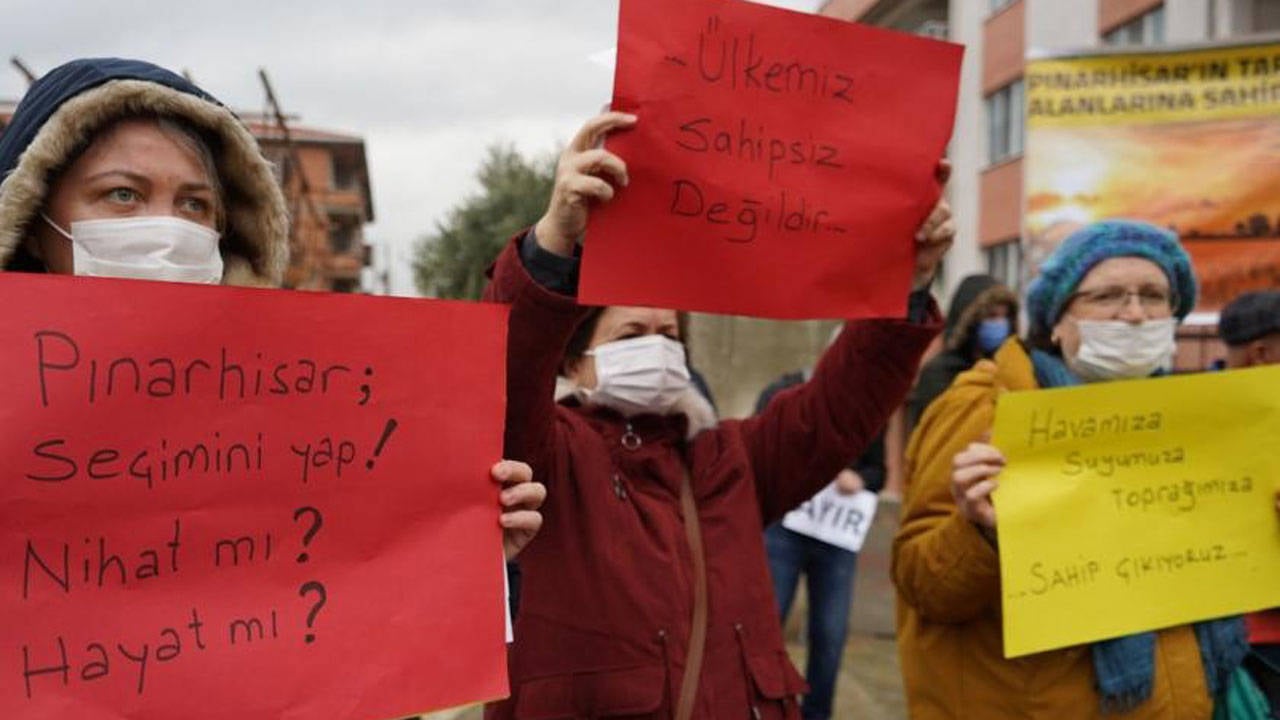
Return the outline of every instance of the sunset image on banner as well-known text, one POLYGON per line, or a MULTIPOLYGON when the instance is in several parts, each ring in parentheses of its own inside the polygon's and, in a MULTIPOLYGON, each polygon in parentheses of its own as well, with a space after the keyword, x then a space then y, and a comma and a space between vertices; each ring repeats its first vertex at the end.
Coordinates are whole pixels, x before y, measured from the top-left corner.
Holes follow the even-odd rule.
POLYGON ((1176 231, 1193 257, 1203 291, 1197 311, 1214 313, 1239 292, 1280 285, 1280 128, 1280 74, 1268 75, 1252 58, 1277 56, 1277 46, 1253 46, 1174 53, 1057 58, 1029 62, 1025 192, 1025 247, 1032 269, 1073 230, 1095 220, 1124 217, 1149 221, 1176 231))

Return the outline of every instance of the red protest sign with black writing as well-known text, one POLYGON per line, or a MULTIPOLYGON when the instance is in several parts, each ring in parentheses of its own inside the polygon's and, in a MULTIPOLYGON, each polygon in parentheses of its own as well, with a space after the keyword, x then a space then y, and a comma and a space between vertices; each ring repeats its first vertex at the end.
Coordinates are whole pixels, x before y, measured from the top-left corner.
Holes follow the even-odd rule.
POLYGON ((782 318, 904 316, 914 262, 914 234, 939 197, 934 171, 952 130, 962 50, 961 46, 736 0, 622 0, 613 109, 638 114, 638 125, 608 138, 607 147, 626 161, 631 181, 611 202, 594 209, 585 239, 580 297, 587 304, 655 306, 782 318))
POLYGON ((506 307, 499 306, 5 273, 0 278, 0 370, 0 456, 5 474, 0 491, 0 718, 387 718, 506 695, 502 560, 497 491, 487 472, 500 455, 504 415, 506 307))

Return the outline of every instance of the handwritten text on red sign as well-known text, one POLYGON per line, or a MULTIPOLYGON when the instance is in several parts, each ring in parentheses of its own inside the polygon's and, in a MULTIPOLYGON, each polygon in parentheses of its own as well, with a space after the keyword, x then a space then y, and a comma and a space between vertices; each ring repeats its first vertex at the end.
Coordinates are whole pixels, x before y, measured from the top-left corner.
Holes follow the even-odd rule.
POLYGON ((0 615, 0 716, 29 718, 101 717, 172 718, 392 717, 506 694, 498 502, 487 469, 501 455, 506 309, 496 306, 6 274, 0 276, 0 304, 17 309, 0 318, 0 418, 0 456, 6 475, 0 485, 0 615))

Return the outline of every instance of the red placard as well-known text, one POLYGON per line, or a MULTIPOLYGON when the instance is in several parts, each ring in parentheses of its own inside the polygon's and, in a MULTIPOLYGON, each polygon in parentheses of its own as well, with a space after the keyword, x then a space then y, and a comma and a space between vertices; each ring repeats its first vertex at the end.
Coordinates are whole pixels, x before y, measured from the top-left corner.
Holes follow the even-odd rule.
POLYGON ((939 196, 933 173, 952 131, 962 50, 961 46, 736 0, 622 0, 613 108, 640 116, 634 129, 612 135, 606 145, 627 162, 631 183, 592 215, 585 242, 580 297, 587 304, 655 306, 782 318, 904 316, 914 260, 913 235, 939 196))
POLYGON ((505 306, 3 273, 0 281, 0 377, 0 450, 5 476, 0 484, 0 718, 390 718, 507 694, 499 501, 488 470, 500 455, 505 397, 505 306))

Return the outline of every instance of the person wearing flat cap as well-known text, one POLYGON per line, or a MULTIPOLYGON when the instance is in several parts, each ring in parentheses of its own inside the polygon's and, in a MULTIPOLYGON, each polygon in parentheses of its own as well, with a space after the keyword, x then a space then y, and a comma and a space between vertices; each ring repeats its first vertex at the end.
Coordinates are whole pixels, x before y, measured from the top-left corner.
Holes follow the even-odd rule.
POLYGON ((1245 293, 1237 297, 1222 310, 1219 321, 1219 334, 1228 348, 1227 366, 1234 368, 1273 364, 1280 364, 1280 290, 1263 290, 1245 293))
MULTIPOLYGON (((1263 290, 1241 294, 1221 311, 1219 319, 1219 335, 1227 347, 1227 368, 1243 368, 1274 364, 1280 364, 1280 290, 1263 290)), ((1280 608, 1252 614, 1246 617, 1251 652, 1244 662, 1257 683, 1266 694, 1275 713, 1280 713, 1280 608)), ((1276 498, 1276 510, 1280 514, 1280 491, 1276 498)))
POLYGON ((981 717, 985 720, 1102 718, 1204 720, 1214 716, 1215 702, 1240 680, 1240 666, 1248 650, 1243 620, 1239 617, 1205 621, 1008 659, 1003 654, 997 515, 991 499, 1006 460, 988 441, 999 393, 1160 376, 1172 370, 1176 328, 1196 304, 1197 286, 1190 258, 1172 232, 1144 222, 1111 219, 1085 226, 1069 236, 1046 260, 1028 290, 1029 339, 1009 338, 991 358, 978 361, 926 410, 909 443, 906 461, 907 482, 900 528, 894 544, 892 574, 899 593, 898 643, 910 715, 917 720, 981 717))

